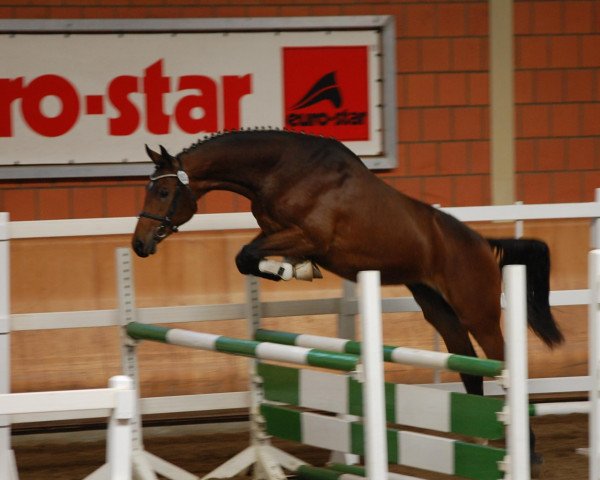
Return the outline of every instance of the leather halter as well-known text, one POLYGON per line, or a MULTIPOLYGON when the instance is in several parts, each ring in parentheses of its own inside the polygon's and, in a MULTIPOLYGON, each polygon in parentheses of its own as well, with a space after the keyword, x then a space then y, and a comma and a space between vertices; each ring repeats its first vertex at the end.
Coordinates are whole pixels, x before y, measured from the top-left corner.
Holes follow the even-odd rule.
POLYGON ((175 173, 170 173, 154 176, 150 176, 150 181, 153 181, 164 178, 173 177, 177 179, 177 184, 175 194, 167 212, 164 216, 157 215, 143 211, 139 213, 138 218, 147 218, 161 222, 160 226, 156 230, 154 234, 155 239, 159 240, 163 238, 167 235, 166 230, 169 229, 174 233, 178 231, 178 226, 173 224, 172 217, 176 212, 178 207, 182 192, 188 193, 189 199, 193 206, 193 213, 196 213, 197 209, 196 199, 189 185, 189 178, 186 172, 182 168, 175 173))

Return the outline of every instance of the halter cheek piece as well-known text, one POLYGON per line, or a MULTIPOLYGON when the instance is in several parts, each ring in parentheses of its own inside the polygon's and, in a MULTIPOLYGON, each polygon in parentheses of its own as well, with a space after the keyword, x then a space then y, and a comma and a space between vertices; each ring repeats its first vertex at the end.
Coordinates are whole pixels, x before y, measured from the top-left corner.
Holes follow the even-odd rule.
POLYGON ((150 213, 144 211, 140 212, 139 217, 147 218, 161 222, 160 226, 156 230, 154 234, 155 239, 159 240, 163 238, 167 235, 167 229, 170 229, 174 233, 178 231, 178 226, 174 225, 172 219, 177 210, 182 192, 187 192, 189 200, 193 206, 193 213, 197 212, 197 206, 195 197, 189 185, 189 178, 187 174, 184 170, 178 170, 177 173, 171 173, 154 176, 150 176, 150 181, 154 181, 162 178, 173 177, 178 180, 176 190, 172 201, 166 214, 161 216, 150 213))

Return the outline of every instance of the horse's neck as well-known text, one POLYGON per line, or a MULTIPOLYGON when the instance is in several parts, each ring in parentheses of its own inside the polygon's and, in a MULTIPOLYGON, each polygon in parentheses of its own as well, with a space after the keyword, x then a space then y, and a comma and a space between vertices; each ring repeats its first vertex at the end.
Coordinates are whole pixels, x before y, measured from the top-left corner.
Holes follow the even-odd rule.
POLYGON ((195 151, 190 153, 183 158, 185 168, 192 181, 192 185, 199 197, 210 190, 226 190, 235 192, 252 199, 259 190, 262 183, 280 157, 280 153, 275 149, 257 149, 244 142, 232 142, 228 144, 218 145, 214 144, 200 145, 195 151))

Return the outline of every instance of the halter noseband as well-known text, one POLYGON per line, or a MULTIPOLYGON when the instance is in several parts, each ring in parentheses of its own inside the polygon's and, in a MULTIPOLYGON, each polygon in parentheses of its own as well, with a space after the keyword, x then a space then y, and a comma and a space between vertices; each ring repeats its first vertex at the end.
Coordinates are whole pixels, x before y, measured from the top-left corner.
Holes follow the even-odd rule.
POLYGON ((167 234, 165 230, 169 229, 174 233, 178 231, 178 226, 173 225, 172 217, 176 212, 183 189, 184 190, 189 193, 189 198, 194 206, 194 214, 197 210, 196 200, 189 185, 189 178, 187 174, 184 170, 180 169, 175 173, 170 173, 154 176, 150 175, 150 181, 153 181, 164 178, 173 177, 178 180, 176 190, 172 201, 167 212, 164 216, 157 215, 143 211, 139 213, 138 218, 142 217, 147 218, 161 222, 160 226, 156 230, 154 235, 157 240, 164 238, 167 234))

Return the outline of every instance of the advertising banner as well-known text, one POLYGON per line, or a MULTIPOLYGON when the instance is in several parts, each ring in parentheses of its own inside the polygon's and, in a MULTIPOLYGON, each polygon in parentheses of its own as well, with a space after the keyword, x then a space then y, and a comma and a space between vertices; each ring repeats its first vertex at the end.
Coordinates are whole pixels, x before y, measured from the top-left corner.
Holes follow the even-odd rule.
POLYGON ((382 134, 382 48, 378 30, 165 33, 6 34, 0 36, 0 166, 33 165, 105 164, 147 162, 143 145, 164 145, 173 155, 208 134, 226 130, 262 128, 281 128, 337 138, 359 155, 365 157, 381 155, 384 149, 382 134))

